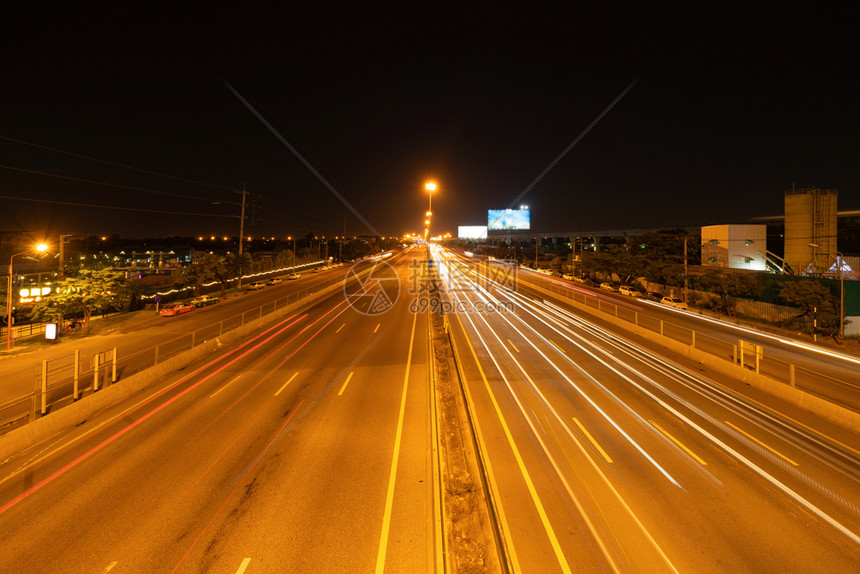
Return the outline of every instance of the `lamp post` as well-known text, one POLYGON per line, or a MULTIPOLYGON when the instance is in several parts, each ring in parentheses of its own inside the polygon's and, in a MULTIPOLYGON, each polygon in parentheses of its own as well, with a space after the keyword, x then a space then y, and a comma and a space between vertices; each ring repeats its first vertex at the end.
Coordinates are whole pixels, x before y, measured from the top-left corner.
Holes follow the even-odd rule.
POLYGON ((437 185, 434 181, 430 181, 425 183, 425 189, 428 193, 428 210, 426 214, 427 218, 426 222, 426 229, 427 239, 429 242, 430 234, 430 219, 432 215, 432 193, 437 189, 437 185))
POLYGON ((842 267, 844 257, 842 253, 837 251, 836 254, 836 258, 838 278, 840 282, 840 316, 839 333, 840 339, 844 338, 844 277, 842 267))
POLYGON ((288 236, 286 240, 292 240, 293 244, 293 257, 294 255, 293 262, 293 266, 295 272, 296 262, 296 239, 291 237, 292 236, 288 236))
POLYGON ((16 256, 27 254, 34 250, 39 252, 43 252, 47 250, 47 245, 43 243, 39 243, 34 249, 30 249, 11 255, 10 259, 9 272, 7 287, 7 319, 6 342, 6 347, 7 351, 12 350, 12 335, 11 337, 12 323, 13 271, 13 261, 16 256))

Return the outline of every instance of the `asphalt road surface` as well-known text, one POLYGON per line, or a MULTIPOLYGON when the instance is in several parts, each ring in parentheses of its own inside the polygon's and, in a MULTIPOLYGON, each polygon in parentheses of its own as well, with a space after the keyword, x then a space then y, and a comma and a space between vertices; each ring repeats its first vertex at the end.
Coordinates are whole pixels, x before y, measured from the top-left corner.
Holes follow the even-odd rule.
MULTIPOLYGON (((339 292, 284 317, 258 333, 176 373, 148 391, 42 443, 32 445, 0 466, 0 572, 432 572, 440 524, 433 486, 427 324, 431 303, 416 285, 425 274, 423 249, 415 248, 390 257, 351 290, 349 299, 339 292)), ((860 439, 853 433, 605 327, 533 292, 511 290, 482 275, 482 268, 434 246, 445 303, 456 311, 447 321, 474 417, 494 509, 514 572, 855 572, 860 559, 860 439)))
POLYGON ((408 264, 396 265, 404 294, 387 310, 368 311, 373 298, 360 294, 347 301, 340 292, 271 326, 263 333, 164 382, 157 391, 121 406, 47 445, 41 445, 4 466, 0 494, 0 526, 3 532, 0 572, 235 572, 244 566, 247 572, 308 572, 425 571, 431 562, 434 536, 432 477, 429 459, 426 317, 407 312, 408 264))
POLYGON ((517 566, 524 572, 618 571, 653 572, 853 572, 860 560, 860 517, 856 495, 860 471, 857 435, 835 429, 832 437, 816 429, 829 426, 807 414, 792 412, 793 418, 765 405, 735 396, 720 377, 661 358, 649 350, 610 333, 558 305, 499 286, 480 266, 436 249, 449 294, 460 313, 452 329, 494 477, 509 546, 514 549, 517 566))

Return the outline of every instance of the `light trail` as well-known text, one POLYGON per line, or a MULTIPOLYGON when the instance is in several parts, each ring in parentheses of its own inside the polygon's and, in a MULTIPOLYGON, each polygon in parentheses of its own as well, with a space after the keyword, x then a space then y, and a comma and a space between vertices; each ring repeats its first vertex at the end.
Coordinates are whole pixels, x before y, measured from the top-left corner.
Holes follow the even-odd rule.
MULTIPOLYGON (((519 368, 521 374, 531 385, 530 390, 540 398, 542 405, 555 419, 559 425, 602 480, 644 537, 652 546, 660 557, 661 561, 675 572, 677 570, 653 537, 604 474, 580 439, 572 431, 570 427, 549 402, 497 334, 490 326, 483 314, 474 314, 481 320, 509 357, 519 368)), ((473 321, 470 313, 462 313, 468 320, 491 360, 505 383, 546 456, 571 499, 577 507, 597 543, 600 545, 606 559, 613 568, 618 568, 614 559, 621 559, 605 546, 603 537, 598 533, 593 522, 594 517, 590 511, 584 508, 568 479, 566 474, 560 467, 543 438, 542 433, 537 430, 531 416, 496 360, 495 355, 473 321)), ((459 293, 466 293, 459 282, 459 290, 455 290, 455 297, 459 300, 459 293)), ((471 291, 477 296, 479 291, 473 288, 471 291)), ((614 533, 612 537, 620 543, 614 533)), ((526 338, 526 342, 532 343, 526 338)))
MULTIPOLYGON (((721 448, 785 494, 856 543, 860 543, 860 537, 841 523, 807 499, 766 471, 736 450, 699 425, 641 385, 598 358, 594 353, 588 353, 594 358, 601 361, 605 365, 664 408, 685 422, 716 445, 721 448)), ((594 348, 598 349, 610 359, 621 364, 661 390, 669 392, 652 379, 625 364, 602 349, 591 344, 594 348)), ((688 408, 692 409, 707 420, 714 423, 718 428, 725 428, 712 417, 693 405, 684 403, 688 408)), ((520 299, 528 303, 526 299, 520 295, 520 299)), ((570 340, 566 335, 562 334, 566 339, 570 340)))

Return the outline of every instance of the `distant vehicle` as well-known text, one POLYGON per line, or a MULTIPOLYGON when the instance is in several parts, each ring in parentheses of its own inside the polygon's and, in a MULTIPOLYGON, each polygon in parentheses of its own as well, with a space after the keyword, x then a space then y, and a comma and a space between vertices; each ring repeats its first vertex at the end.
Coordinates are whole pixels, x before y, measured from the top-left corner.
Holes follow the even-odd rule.
POLYGON ((660 302, 665 305, 676 308, 681 309, 688 309, 687 304, 682 300, 678 298, 666 296, 662 298, 660 302))
POLYGON ((576 278, 573 274, 569 273, 567 273, 563 275, 562 278, 566 280, 575 280, 576 278))
POLYGON ((551 274, 554 277, 560 278, 563 277, 561 273, 553 271, 551 274))
POLYGON ((650 299, 656 301, 660 301, 663 297, 662 293, 658 292, 648 292, 646 293, 645 294, 645 298, 650 299))
POLYGON ((599 284, 599 288, 603 290, 611 292, 615 292, 616 288, 610 283, 606 282, 599 284))
POLYGON ((318 273, 322 272, 326 270, 326 267, 318 267, 313 270, 314 273, 318 273))
POLYGON ((164 317, 173 316, 189 312, 194 310, 195 306, 189 303, 172 303, 165 306, 160 310, 159 314, 164 317))
POLYGON ((636 295, 638 291, 631 287, 625 285, 620 287, 619 288, 619 293, 623 295, 632 296, 636 295))
POLYGON ((300 274, 296 273, 292 273, 288 275, 285 277, 289 280, 296 280, 300 278, 301 276, 300 274))
POLYGON ((598 282, 590 278, 584 278, 583 280, 583 284, 584 284, 591 287, 596 287, 600 286, 598 282))
POLYGON ((282 281, 282 279, 275 277, 277 278, 272 278, 267 281, 267 285, 276 285, 281 283, 282 281))
POLYGON ((203 295, 194 299, 192 299, 190 303, 196 308, 204 307, 210 305, 214 304, 220 301, 219 297, 207 295, 203 295))
POLYGON ((536 269, 537 272, 545 274, 550 275, 552 274, 552 270, 547 268, 540 268, 536 269))
POLYGON ((263 289, 266 285, 266 283, 261 281, 257 282, 254 282, 249 285, 249 288, 253 290, 263 289))

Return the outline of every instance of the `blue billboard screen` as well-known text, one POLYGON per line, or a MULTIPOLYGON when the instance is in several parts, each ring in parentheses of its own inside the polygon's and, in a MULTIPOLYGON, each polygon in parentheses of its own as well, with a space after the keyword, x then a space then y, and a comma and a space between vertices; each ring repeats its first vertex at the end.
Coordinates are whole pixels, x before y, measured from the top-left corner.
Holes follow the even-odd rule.
POLYGON ((491 230, 526 230, 530 229, 530 211, 526 209, 507 209, 503 210, 488 210, 488 228, 491 230))

